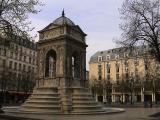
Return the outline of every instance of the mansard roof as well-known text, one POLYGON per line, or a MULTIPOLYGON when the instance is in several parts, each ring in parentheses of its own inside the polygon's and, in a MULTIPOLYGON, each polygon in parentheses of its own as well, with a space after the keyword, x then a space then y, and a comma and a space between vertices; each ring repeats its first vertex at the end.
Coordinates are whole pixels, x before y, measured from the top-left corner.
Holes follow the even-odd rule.
POLYGON ((137 57, 135 56, 139 57, 145 54, 144 53, 144 52, 149 50, 146 46, 142 47, 138 46, 140 47, 131 48, 133 49, 125 48, 120 47, 122 48, 116 48, 102 51, 98 51, 94 54, 91 56, 90 61, 91 62, 98 62, 98 57, 102 57, 102 61, 107 61, 107 56, 109 56, 109 60, 121 59, 126 58, 126 54, 128 57, 137 57), (117 57, 118 55, 118 59, 117 57))

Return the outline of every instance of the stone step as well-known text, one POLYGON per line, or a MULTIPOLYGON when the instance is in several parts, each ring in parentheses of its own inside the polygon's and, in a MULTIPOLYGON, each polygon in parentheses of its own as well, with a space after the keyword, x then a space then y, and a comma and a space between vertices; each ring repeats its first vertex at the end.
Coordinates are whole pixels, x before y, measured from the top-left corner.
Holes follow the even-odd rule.
POLYGON ((77 97, 73 96, 72 98, 73 102, 74 100, 77 101, 75 100, 88 101, 93 101, 94 99, 90 97, 77 97))
POLYGON ((47 104, 54 105, 58 105, 59 103, 59 101, 37 101, 39 100, 35 101, 31 100, 33 101, 28 101, 25 103, 30 104, 45 104, 43 105, 47 104))
POLYGON ((50 109, 51 110, 47 109, 36 108, 32 109, 28 108, 27 110, 27 108, 24 108, 20 110, 24 112, 38 113, 42 113, 45 114, 43 113, 50 114, 54 113, 52 114, 56 113, 60 113, 62 111, 60 109, 56 110, 50 109))
POLYGON ((72 106, 73 110, 100 110, 101 108, 102 107, 98 105, 94 106, 90 106, 86 105, 87 106, 82 105, 84 106, 80 105, 74 105, 72 106))
POLYGON ((57 93, 45 93, 47 94, 41 93, 34 93, 30 96, 59 96, 59 94, 57 93))
POLYGON ((92 104, 96 105, 99 104, 97 102, 93 101, 73 101, 72 104, 74 105, 79 104, 90 105, 94 105, 92 104))
POLYGON ((50 90, 45 90, 47 91, 43 90, 36 90, 32 93, 41 93, 45 94, 50 93, 55 94, 53 93, 58 93, 58 91, 50 90))
POLYGON ((91 97, 93 96, 89 93, 73 93, 72 96, 87 96, 91 97))
POLYGON ((46 102, 50 102, 59 101, 61 99, 56 97, 54 98, 46 98, 48 99, 44 98, 30 98, 25 101, 37 101, 44 102, 42 101, 46 102))
POLYGON ((45 104, 46 105, 42 104, 32 104, 28 103, 30 104, 27 103, 25 104, 23 104, 22 107, 27 108, 33 109, 34 108, 48 109, 58 109, 62 108, 58 105, 53 105, 47 104, 49 105, 45 104))
POLYGON ((100 109, 97 110, 93 109, 86 110, 86 109, 81 110, 79 109, 75 109, 71 112, 74 113, 87 113, 85 114, 90 113, 96 113, 97 115, 97 112, 104 112, 104 110, 100 109))
POLYGON ((39 95, 37 96, 32 96, 28 98, 30 99, 34 99, 34 98, 38 99, 36 98, 43 99, 44 98, 49 99, 54 98, 52 99, 56 98, 60 99, 60 96, 52 96, 42 95, 44 96, 40 95, 42 96, 39 95))

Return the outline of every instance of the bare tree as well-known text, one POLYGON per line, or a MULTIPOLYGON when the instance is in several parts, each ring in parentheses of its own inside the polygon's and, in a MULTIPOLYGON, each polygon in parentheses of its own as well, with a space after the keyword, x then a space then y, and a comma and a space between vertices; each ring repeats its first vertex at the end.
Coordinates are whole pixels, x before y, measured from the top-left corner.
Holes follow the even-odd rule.
POLYGON ((120 10, 121 18, 123 21, 123 22, 120 26, 123 32, 122 34, 122 38, 116 42, 124 47, 130 47, 136 45, 143 45, 148 46, 151 53, 153 53, 153 57, 154 55, 160 63, 160 1, 158 0, 125 0, 120 10))
POLYGON ((32 13, 35 14, 40 11, 36 10, 36 6, 38 6, 43 5, 38 1, 40 0, 0 0, 0 35, 3 36, 12 36, 14 34, 15 36, 28 37, 28 36, 27 32, 33 29, 33 28, 30 27, 30 21, 26 20, 28 19, 28 14, 32 13))

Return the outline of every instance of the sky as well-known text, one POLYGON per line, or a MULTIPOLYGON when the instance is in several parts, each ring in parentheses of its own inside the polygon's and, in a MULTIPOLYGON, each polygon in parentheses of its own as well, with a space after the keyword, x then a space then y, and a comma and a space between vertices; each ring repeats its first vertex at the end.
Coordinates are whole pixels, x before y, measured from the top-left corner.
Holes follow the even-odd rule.
MULTIPOLYGON (((119 38, 122 32, 119 27, 120 22, 121 24, 120 15, 118 9, 121 7, 123 0, 39 0, 42 1, 45 5, 40 7, 41 11, 37 14, 31 15, 30 14, 29 19, 32 23, 31 25, 35 27, 35 28, 31 33, 31 35, 39 34, 36 32, 42 29, 57 18, 61 16, 61 15, 63 8, 65 12, 65 16, 71 19, 75 24, 80 26, 83 31, 87 34, 86 40, 87 46, 88 44, 87 51, 87 57, 86 61, 87 65, 87 70, 89 69, 89 65, 88 65, 90 57, 95 53, 98 51, 100 51, 115 48, 116 46, 115 42, 112 39, 119 38)), ((36 38, 36 41, 38 41, 38 38, 36 38)))

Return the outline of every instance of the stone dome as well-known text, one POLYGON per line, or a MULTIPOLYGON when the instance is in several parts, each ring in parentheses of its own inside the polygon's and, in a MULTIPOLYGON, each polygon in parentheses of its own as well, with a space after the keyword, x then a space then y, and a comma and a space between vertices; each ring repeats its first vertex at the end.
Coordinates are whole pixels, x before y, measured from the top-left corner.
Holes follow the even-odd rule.
POLYGON ((64 10, 62 12, 62 16, 53 21, 53 24, 58 25, 64 25, 75 26, 74 22, 72 22, 69 18, 65 17, 64 10))

